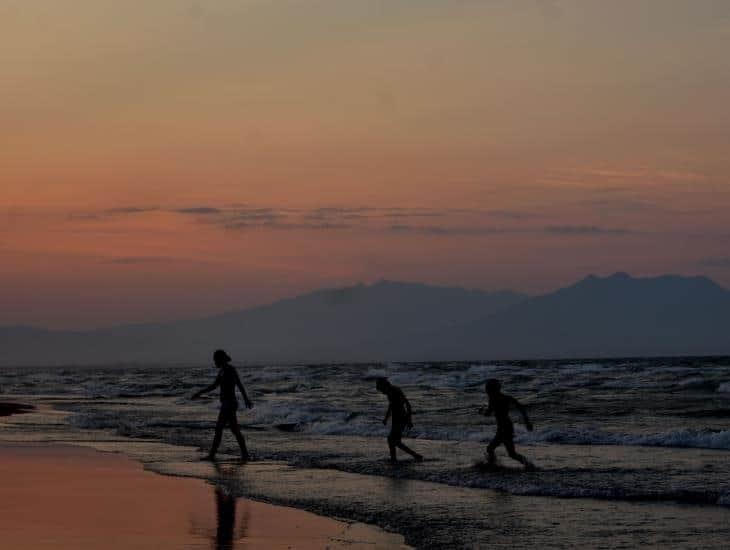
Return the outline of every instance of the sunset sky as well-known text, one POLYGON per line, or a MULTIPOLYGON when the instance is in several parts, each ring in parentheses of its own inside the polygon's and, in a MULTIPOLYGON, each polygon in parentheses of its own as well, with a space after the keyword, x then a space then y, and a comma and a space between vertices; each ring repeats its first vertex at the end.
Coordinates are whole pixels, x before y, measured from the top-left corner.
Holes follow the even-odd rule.
POLYGON ((179 0, 0 0, 0 323, 72 328, 194 317, 253 305, 321 287, 391 279, 537 293, 568 284, 589 273, 706 274, 730 288, 730 3, 726 0, 213 0, 194 2, 179 0))

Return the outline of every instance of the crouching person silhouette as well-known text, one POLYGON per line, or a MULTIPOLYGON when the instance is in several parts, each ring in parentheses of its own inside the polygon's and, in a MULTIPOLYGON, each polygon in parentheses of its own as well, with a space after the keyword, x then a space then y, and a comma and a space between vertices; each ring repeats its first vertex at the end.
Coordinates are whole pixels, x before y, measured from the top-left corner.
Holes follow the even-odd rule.
POLYGON ((223 429, 228 425, 236 438, 240 449, 242 462, 249 461, 249 456, 245 441, 239 426, 236 413, 238 406, 236 395, 236 387, 240 390, 246 407, 250 409, 253 405, 248 396, 235 368, 230 364, 231 359, 225 351, 217 350, 212 357, 219 372, 214 382, 209 386, 194 394, 191 399, 197 399, 203 394, 213 391, 216 387, 220 387, 220 411, 216 425, 214 439, 209 453, 201 459, 213 461, 221 442, 223 429))
POLYGON ((390 453, 390 459, 392 463, 397 463, 396 448, 400 449, 411 455, 418 462, 423 461, 423 456, 408 447, 402 443, 402 437, 405 430, 412 427, 412 422, 411 417, 412 413, 411 406, 401 389, 391 384, 387 378, 381 377, 376 380, 376 389, 388 397, 389 405, 382 424, 387 425, 388 419, 392 416, 391 430, 387 439, 390 453))
POLYGON ((489 398, 489 403, 487 409, 481 408, 479 412, 487 416, 494 414, 497 425, 497 431, 487 448, 488 461, 487 466, 495 466, 496 460, 495 451, 498 446, 503 444, 511 458, 523 464, 527 470, 531 470, 535 467, 522 455, 516 452, 514 444, 514 427, 509 415, 509 410, 512 405, 522 414, 527 431, 532 431, 533 427, 529 419, 525 408, 516 399, 501 392, 501 383, 495 379, 489 379, 485 385, 485 390, 489 398))

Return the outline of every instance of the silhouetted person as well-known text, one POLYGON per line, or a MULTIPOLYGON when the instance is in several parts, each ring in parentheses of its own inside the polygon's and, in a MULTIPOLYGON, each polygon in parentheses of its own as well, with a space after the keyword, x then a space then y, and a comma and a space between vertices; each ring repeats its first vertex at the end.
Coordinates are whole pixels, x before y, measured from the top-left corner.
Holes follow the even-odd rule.
POLYGON ((412 411, 411 406, 401 389, 391 384, 387 378, 381 377, 376 380, 376 389, 388 397, 389 405, 382 424, 387 425, 388 419, 392 416, 391 430, 387 439, 390 453, 390 459, 392 463, 397 463, 396 452, 396 447, 411 455, 417 462, 421 462, 424 458, 401 442, 404 431, 408 428, 412 428, 412 411))
POLYGON ((241 391, 246 408, 252 408, 252 403, 248 397, 235 368, 230 364, 231 359, 224 350, 216 350, 213 356, 214 364, 220 369, 214 383, 193 395, 191 399, 198 399, 202 394, 212 391, 220 385, 220 400, 221 404, 220 411, 215 429, 215 434, 211 450, 202 460, 213 460, 220 444, 224 427, 228 425, 236 438, 240 448, 242 461, 247 461, 249 457, 245 442, 238 423, 236 412, 238 408, 238 402, 236 396, 236 387, 241 391))
POLYGON ((485 390, 489 398, 489 403, 487 409, 481 408, 480 412, 486 416, 494 414, 497 425, 496 434, 487 447, 488 465, 493 466, 496 461, 495 451, 498 446, 503 444, 511 458, 523 464, 527 470, 534 468, 525 457, 516 452, 514 444, 514 427, 509 415, 510 406, 514 406, 522 414, 527 431, 532 431, 533 427, 527 415, 526 409, 515 398, 501 393, 501 383, 495 379, 489 379, 485 385, 485 390))

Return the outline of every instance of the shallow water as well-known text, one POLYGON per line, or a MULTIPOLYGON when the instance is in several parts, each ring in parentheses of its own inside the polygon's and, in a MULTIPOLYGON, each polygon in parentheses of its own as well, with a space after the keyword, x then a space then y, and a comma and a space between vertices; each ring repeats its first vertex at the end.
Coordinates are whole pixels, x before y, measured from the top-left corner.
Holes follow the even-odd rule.
MULTIPOLYGON (((428 364, 251 366, 238 368, 256 405, 252 411, 240 414, 249 444, 259 462, 231 473, 231 485, 242 494, 378 524, 402 532, 417 546, 468 547, 524 541, 545 546, 572 544, 618 546, 624 544, 724 546, 730 515, 730 359, 691 359, 669 360, 428 364), (483 381, 491 376, 502 379, 505 390, 526 404, 536 429, 530 434, 517 424, 517 446, 538 465, 538 472, 525 473, 502 454, 503 471, 486 472, 475 467, 495 426, 475 411, 484 404, 483 381), (430 458, 424 464, 392 466, 386 461, 385 429, 380 422, 387 403, 374 389, 374 377, 386 375, 406 392, 415 410, 412 446, 430 458)), ((0 369, 0 391, 14 400, 51 405, 70 414, 47 412, 12 417, 0 433, 0 438, 89 441, 134 454, 154 470, 206 477, 205 467, 191 462, 191 448, 209 445, 218 401, 189 401, 187 397, 214 377, 214 368, 119 368, 113 369, 0 369)), ((233 437, 225 436, 223 451, 235 454, 233 437)))

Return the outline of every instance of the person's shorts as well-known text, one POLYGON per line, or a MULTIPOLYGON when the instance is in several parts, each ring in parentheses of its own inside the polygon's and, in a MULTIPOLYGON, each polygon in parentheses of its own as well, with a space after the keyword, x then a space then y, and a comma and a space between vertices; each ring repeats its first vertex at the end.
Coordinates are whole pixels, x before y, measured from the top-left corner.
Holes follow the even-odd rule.
POLYGON ((222 413, 230 414, 235 413, 238 409, 238 403, 235 399, 234 401, 222 401, 220 409, 222 413))
POLYGON ((498 443, 507 442, 512 442, 514 437, 514 429, 500 429, 502 430, 497 430, 496 434, 492 440, 492 442, 498 443))

